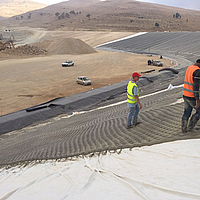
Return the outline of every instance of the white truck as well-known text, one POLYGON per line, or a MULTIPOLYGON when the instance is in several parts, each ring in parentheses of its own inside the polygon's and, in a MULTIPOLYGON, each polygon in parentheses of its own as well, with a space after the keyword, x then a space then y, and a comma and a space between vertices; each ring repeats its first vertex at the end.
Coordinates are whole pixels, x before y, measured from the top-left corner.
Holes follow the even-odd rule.
POLYGON ((74 62, 72 61, 64 61, 66 62, 62 63, 62 67, 64 67, 73 66, 74 64, 74 62))

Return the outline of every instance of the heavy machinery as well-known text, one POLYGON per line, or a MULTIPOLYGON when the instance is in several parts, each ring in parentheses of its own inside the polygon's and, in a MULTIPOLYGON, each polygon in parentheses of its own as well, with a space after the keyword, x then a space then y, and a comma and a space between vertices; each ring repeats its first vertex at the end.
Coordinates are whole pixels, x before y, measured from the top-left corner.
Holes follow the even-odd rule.
POLYGON ((2 50, 6 50, 4 49, 9 48, 10 49, 15 48, 12 40, 10 40, 4 43, 1 41, 0 42, 0 51, 2 50))
POLYGON ((1 37, 0 44, 0 51, 2 50, 6 50, 4 49, 9 48, 10 49, 15 48, 13 43, 14 37, 15 36, 11 35, 10 40, 9 40, 5 42, 2 41, 2 39, 1 37))

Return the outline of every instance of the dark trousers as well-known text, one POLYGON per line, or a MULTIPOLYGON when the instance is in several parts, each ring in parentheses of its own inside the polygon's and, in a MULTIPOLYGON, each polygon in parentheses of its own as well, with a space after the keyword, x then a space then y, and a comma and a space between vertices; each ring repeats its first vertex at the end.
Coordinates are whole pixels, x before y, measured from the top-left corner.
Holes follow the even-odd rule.
POLYGON ((182 120, 187 120, 187 122, 190 117, 193 109, 197 110, 196 111, 193 116, 197 119, 200 119, 200 106, 199 108, 195 108, 196 104, 196 99, 194 98, 190 98, 183 96, 184 102, 184 113, 182 117, 182 120))

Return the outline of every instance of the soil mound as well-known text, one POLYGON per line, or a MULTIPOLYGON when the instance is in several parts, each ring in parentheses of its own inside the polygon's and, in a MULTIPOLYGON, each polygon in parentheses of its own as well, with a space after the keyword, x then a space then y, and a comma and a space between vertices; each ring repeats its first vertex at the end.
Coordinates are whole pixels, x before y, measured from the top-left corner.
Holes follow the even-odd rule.
POLYGON ((42 42, 31 44, 30 45, 28 44, 11 49, 8 48, 2 51, 4 53, 12 55, 20 55, 18 56, 25 55, 43 55, 48 53, 49 54, 55 55, 64 54, 69 54, 73 55, 80 54, 86 54, 95 53, 96 51, 91 47, 79 39, 69 38, 64 38, 66 39, 46 40, 45 40, 42 42))
POLYGON ((72 38, 67 38, 60 40, 61 39, 53 40, 46 40, 40 43, 37 43, 37 47, 38 46, 43 49, 45 49, 49 52, 48 53, 56 55, 61 54, 86 54, 95 53, 96 51, 90 46, 82 41, 83 40, 72 38))
POLYGON ((40 47, 32 45, 23 45, 25 46, 21 46, 11 49, 6 49, 1 52, 13 55, 42 55, 47 53, 48 52, 44 49, 41 49, 40 47))

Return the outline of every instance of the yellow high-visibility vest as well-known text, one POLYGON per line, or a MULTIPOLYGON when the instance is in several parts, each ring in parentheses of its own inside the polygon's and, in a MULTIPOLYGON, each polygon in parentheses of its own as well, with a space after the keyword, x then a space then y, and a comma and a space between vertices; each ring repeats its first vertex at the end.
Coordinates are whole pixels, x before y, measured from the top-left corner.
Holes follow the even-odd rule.
POLYGON ((138 92, 138 97, 139 95, 139 90, 137 84, 135 82, 129 81, 127 88, 127 99, 128 103, 129 103, 133 104, 137 102, 134 96, 133 91, 133 87, 136 87, 138 92))

